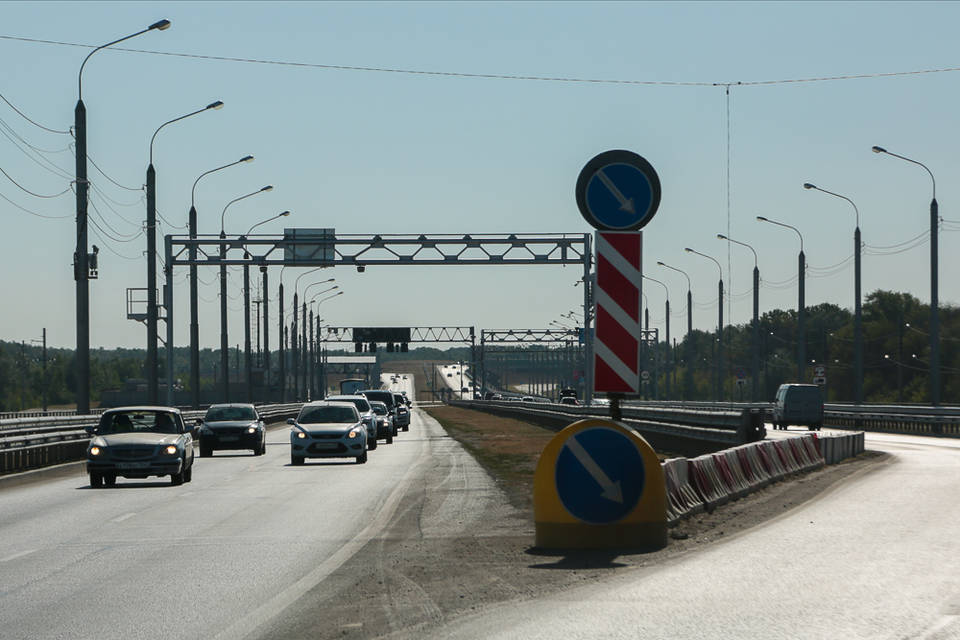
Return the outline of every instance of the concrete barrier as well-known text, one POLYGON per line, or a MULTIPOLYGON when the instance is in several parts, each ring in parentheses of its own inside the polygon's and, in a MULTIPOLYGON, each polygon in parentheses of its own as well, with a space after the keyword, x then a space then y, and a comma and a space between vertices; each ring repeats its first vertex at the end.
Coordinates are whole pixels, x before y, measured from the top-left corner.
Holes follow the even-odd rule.
POLYGON ((709 511, 717 506, 724 504, 730 500, 730 493, 721 479, 712 455, 708 454, 690 460, 690 471, 694 487, 698 495, 709 511))

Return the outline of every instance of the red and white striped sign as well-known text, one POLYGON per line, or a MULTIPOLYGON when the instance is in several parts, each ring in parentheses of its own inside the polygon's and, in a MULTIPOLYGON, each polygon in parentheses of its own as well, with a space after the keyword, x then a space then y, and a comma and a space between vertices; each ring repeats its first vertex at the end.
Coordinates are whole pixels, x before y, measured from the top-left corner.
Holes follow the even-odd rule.
POLYGON ((640 368, 639 363, 642 299, 642 232, 598 232, 596 234, 596 286, 594 291, 596 331, 594 342, 594 391, 604 393, 638 393, 640 389, 640 368))

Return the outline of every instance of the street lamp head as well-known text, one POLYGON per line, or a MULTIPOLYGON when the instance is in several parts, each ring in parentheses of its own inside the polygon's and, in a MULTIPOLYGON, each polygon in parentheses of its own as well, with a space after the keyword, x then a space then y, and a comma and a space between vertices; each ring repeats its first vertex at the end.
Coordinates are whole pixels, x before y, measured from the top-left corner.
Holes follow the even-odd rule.
POLYGON ((223 102, 218 100, 210 104, 205 107, 206 110, 214 109, 218 109, 223 108, 224 104, 223 102))
POLYGON ((757 215, 756 218, 759 221, 769 221, 767 217, 757 215))
POLYGON ((160 31, 168 29, 171 25, 170 21, 166 19, 161 20, 148 26, 148 30, 160 30, 160 31))
POLYGON ((289 216, 291 212, 288 210, 282 212, 277 216, 280 217, 285 217, 289 216))
POLYGON ((657 261, 657 263, 656 264, 660 266, 666 266, 664 265, 666 264, 661 261, 657 261))
POLYGON ((250 162, 254 160, 254 156, 252 155, 248 155, 243 157, 238 161, 241 162, 250 162))
POLYGON ((687 252, 693 252, 692 248, 686 247, 683 249, 687 252))
POLYGON ((259 190, 262 192, 272 191, 273 190, 273 186, 272 185, 268 185, 263 187, 259 190))
POLYGON ((810 183, 804 183, 803 186, 804 189, 816 189, 818 188, 814 185, 810 183))
POLYGON ((873 146, 871 150, 875 153, 887 153, 887 151, 885 148, 878 146, 873 146))
POLYGON ((717 234, 717 238, 722 240, 726 240, 728 239, 727 236, 726 236, 722 234, 717 234))

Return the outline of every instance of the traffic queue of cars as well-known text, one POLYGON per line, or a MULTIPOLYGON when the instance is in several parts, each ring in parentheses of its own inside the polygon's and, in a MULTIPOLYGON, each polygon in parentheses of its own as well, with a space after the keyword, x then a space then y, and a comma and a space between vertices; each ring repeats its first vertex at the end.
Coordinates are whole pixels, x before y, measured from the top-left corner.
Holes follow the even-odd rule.
MULTIPOLYGON (((194 425, 187 425, 180 410, 172 407, 146 406, 123 407, 104 411, 98 424, 87 428, 91 436, 86 457, 91 488, 115 485, 118 477, 137 479, 169 476, 173 486, 191 481, 196 447, 200 457, 211 457, 216 450, 249 450, 257 456, 266 454, 266 428, 263 420, 253 404, 213 404, 194 425)), ((381 390, 363 390, 353 395, 339 395, 304 404, 297 417, 287 421, 291 426, 291 465, 302 465, 306 458, 352 457, 360 464, 367 462, 367 452, 377 448, 377 441, 383 438, 390 445, 400 429, 409 431, 411 402, 404 394, 381 390)))

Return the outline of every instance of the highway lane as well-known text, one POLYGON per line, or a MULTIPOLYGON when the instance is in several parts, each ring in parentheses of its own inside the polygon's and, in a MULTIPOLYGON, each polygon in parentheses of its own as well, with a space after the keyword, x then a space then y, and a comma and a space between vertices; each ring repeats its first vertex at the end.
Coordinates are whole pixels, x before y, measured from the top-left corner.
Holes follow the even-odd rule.
POLYGON ((830 492, 774 520, 698 552, 685 555, 663 565, 630 571, 604 583, 565 591, 549 597, 496 607, 439 630, 429 638, 758 638, 914 638, 937 639, 960 638, 960 512, 956 508, 956 492, 960 482, 960 441, 888 434, 867 434, 867 448, 889 452, 891 460, 876 472, 855 475, 830 492))
POLYGON ((6 489, 0 492, 0 638, 236 638, 254 630, 329 575, 387 525, 403 493, 422 470, 429 453, 416 413, 410 431, 403 433, 390 445, 381 444, 365 465, 336 461, 308 461, 304 467, 289 467, 288 429, 271 430, 265 457, 219 452, 211 459, 197 459, 193 483, 171 488, 166 480, 120 481, 116 489, 89 490, 85 474, 6 489))
POLYGON ((436 367, 440 378, 443 382, 453 393, 453 397, 460 399, 473 399, 473 391, 474 387, 470 373, 470 366, 458 363, 452 363, 454 364, 440 365, 436 367), (466 393, 462 390, 466 388, 466 393))

